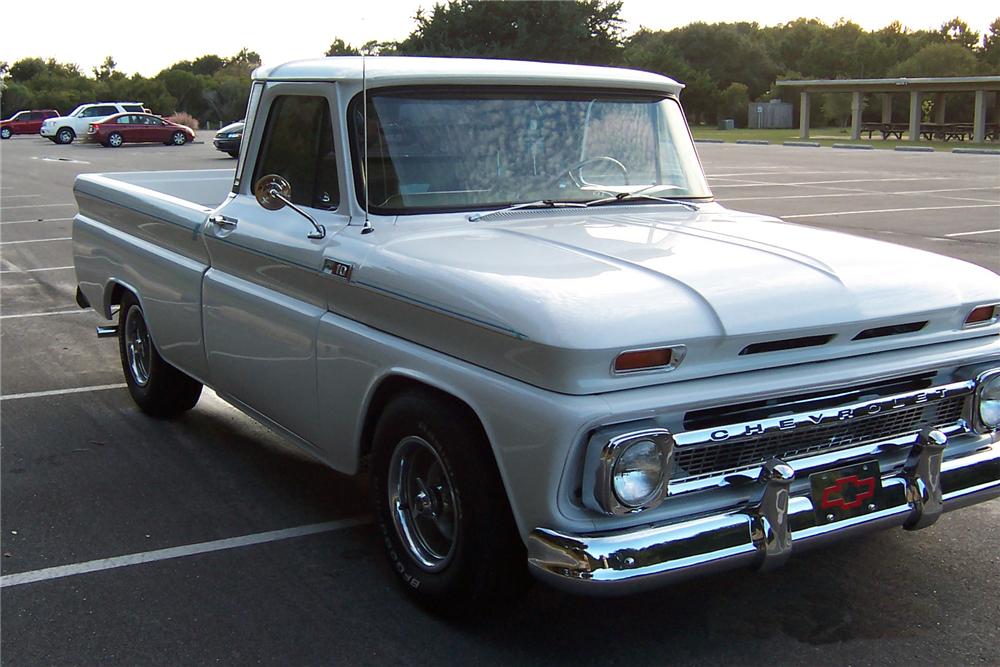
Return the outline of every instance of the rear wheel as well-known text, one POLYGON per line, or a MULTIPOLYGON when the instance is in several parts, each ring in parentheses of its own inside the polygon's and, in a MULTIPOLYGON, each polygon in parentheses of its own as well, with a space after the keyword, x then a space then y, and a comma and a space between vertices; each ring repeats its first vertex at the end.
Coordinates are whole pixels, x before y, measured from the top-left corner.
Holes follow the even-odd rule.
POLYGON ((10 128, 6 127, 0 129, 0 139, 8 139, 12 136, 12 132, 10 128))
POLYGON ((74 131, 71 128, 65 127, 58 130, 55 140, 59 144, 67 144, 72 143, 76 136, 74 131))
POLYGON ((111 133, 108 137, 105 145, 112 147, 120 147, 124 142, 123 137, 120 133, 114 132, 116 133, 111 133))
POLYGON ((127 386, 131 397, 141 410, 153 416, 164 418, 172 417, 192 408, 198 401, 202 388, 200 383, 167 363, 161 358, 154 345, 147 326, 142 309, 136 297, 130 291, 123 296, 119 314, 119 341, 120 355, 127 386))
POLYGON ((407 592, 419 603, 440 611, 471 611, 487 603, 514 596, 522 590, 527 580, 525 555, 488 442, 476 420, 443 397, 434 394, 413 392, 400 395, 385 407, 375 431, 371 464, 371 499, 383 538, 389 563, 407 592))
POLYGON ((187 136, 184 132, 178 131, 173 133, 171 140, 173 144, 178 146, 183 145, 187 142, 187 136))

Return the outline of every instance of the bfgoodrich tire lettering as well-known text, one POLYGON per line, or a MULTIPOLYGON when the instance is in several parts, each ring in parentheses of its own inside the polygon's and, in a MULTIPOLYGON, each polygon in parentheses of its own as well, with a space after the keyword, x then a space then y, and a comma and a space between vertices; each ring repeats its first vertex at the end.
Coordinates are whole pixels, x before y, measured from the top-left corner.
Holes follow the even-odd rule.
POLYGON ((412 392, 399 395, 386 406, 376 427, 370 469, 371 498, 390 566, 408 593, 420 603, 440 611, 472 610, 487 602, 514 596, 522 590, 527 580, 525 555, 488 442, 474 418, 445 397, 428 392, 412 392))
POLYGON ((127 387, 132 398, 141 410, 155 417, 166 418, 175 416, 194 407, 202 390, 201 384, 164 361, 157 351, 147 327, 143 311, 136 297, 128 291, 123 297, 119 313, 119 350, 127 387))

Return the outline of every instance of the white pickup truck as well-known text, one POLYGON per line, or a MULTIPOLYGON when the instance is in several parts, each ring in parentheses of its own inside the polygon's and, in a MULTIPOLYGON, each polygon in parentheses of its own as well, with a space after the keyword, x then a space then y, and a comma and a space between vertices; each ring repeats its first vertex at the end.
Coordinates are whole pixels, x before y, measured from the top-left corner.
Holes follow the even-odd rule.
POLYGON ((370 474, 371 500, 393 569, 414 597, 429 604, 479 600, 515 591, 526 570, 554 585, 589 593, 632 591, 723 568, 774 568, 799 549, 879 527, 923 528, 948 511, 1000 495, 1000 277, 984 268, 928 253, 728 210, 712 199, 678 101, 682 86, 663 76, 618 69, 496 61, 345 57, 292 63, 255 72, 235 180, 229 172, 148 172, 79 176, 73 237, 79 303, 117 321, 98 332, 118 337, 128 389, 141 410, 164 418, 194 407, 203 384, 338 471, 370 474))

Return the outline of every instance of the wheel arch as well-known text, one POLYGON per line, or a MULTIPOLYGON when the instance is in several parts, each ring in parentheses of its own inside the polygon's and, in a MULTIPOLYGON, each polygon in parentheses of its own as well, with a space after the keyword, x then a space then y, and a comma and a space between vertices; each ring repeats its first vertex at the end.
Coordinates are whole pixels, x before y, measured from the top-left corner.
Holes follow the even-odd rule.
POLYGON ((453 391, 436 385, 426 378, 420 377, 396 370, 378 379, 371 389, 363 411, 362 425, 359 431, 358 458, 361 467, 366 467, 369 456, 372 450, 375 430, 380 416, 386 405, 397 396, 410 391, 422 392, 439 397, 450 403, 459 411, 467 416, 480 431, 490 448, 494 464, 498 465, 490 436, 483 420, 469 402, 453 391))
MULTIPOLYGON (((103 305, 104 315, 109 320, 113 319, 114 314, 112 310, 112 306, 120 306, 126 293, 132 294, 138 303, 144 314, 148 312, 142 296, 139 290, 127 283, 116 278, 111 278, 105 286, 103 305)), ((159 347, 156 341, 156 337, 154 333, 148 317, 144 315, 146 321, 146 325, 149 337, 159 354, 159 347)))

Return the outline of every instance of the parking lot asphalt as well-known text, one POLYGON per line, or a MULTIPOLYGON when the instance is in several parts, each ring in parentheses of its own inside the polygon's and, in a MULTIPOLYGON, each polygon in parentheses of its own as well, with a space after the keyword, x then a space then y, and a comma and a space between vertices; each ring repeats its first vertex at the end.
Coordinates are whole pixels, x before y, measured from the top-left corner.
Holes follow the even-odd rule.
MULTIPOLYGON (((935 526, 913 533, 893 529, 795 556, 774 573, 732 572, 625 599, 574 598, 537 585, 514 606, 480 620, 440 619, 410 605, 394 585, 367 515, 365 480, 337 475, 207 392, 194 410, 176 421, 157 421, 140 413, 124 391, 115 340, 96 340, 94 328, 102 319, 75 306, 71 249, 72 181, 79 172, 229 168, 235 161, 213 149, 209 132, 185 147, 56 145, 36 137, 16 137, 0 144, 0 506, 0 657, 4 665, 233 664, 664 664, 997 664, 1000 660, 1000 500, 945 515, 935 526)), ((848 151, 767 146, 698 145, 716 197, 732 208, 782 216, 788 220, 918 247, 974 262, 1000 273, 1000 157, 848 151)))

